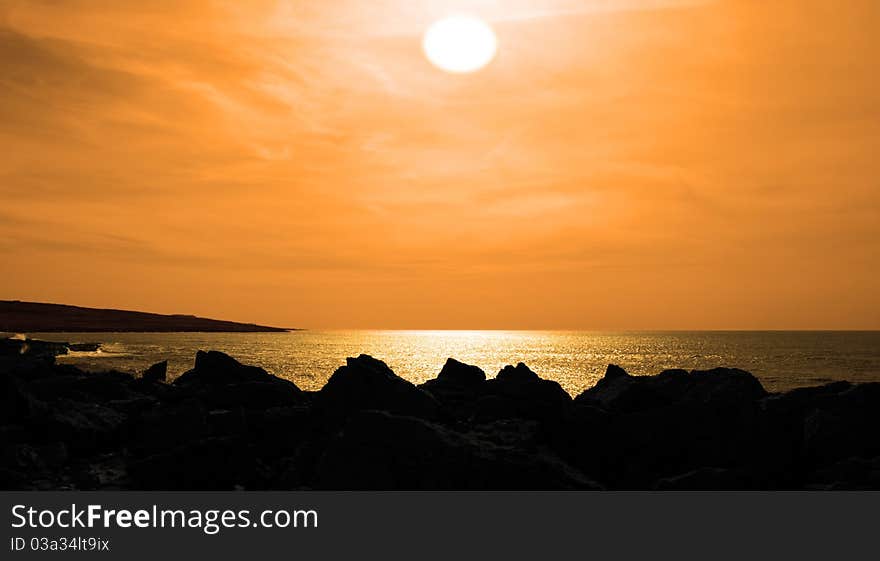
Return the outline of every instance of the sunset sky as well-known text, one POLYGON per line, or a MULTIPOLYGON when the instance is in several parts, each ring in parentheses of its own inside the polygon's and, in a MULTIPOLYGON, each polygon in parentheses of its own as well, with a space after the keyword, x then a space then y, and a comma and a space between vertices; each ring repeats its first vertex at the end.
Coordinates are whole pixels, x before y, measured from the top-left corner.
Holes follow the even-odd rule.
POLYGON ((481 0, 65 1, 0 1, 0 297, 203 316, 292 327, 325 328, 683 329, 880 328, 880 3, 876 0, 481 0), (428 63, 420 47, 429 24, 455 11, 470 13, 490 23, 498 37, 498 55, 486 68, 470 74, 449 74, 428 63))

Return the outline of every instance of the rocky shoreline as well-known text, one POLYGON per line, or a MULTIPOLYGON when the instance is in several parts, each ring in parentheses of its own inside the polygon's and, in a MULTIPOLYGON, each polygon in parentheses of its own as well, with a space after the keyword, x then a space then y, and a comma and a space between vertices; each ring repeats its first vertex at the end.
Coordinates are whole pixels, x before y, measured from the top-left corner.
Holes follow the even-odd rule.
POLYGON ((71 352, 97 352, 101 350, 101 343, 82 342, 78 343, 47 341, 27 338, 11 338, 0 338, 0 357, 9 356, 27 355, 33 357, 53 358, 57 356, 65 355, 71 352))
POLYGON ((219 351, 198 352, 193 369, 166 383, 167 363, 159 363, 138 376, 118 372, 88 373, 45 356, 0 356, 0 384, 3 388, 0 412, 0 489, 608 489, 880 489, 880 385, 839 382, 772 395, 747 371, 725 368, 702 371, 667 370, 655 376, 632 376, 612 364, 598 385, 572 398, 556 382, 542 379, 523 364, 505 367, 492 379, 478 368, 449 359, 436 379, 417 386, 395 375, 384 363, 366 355, 347 359, 320 391, 308 392, 257 367, 243 365, 219 351))

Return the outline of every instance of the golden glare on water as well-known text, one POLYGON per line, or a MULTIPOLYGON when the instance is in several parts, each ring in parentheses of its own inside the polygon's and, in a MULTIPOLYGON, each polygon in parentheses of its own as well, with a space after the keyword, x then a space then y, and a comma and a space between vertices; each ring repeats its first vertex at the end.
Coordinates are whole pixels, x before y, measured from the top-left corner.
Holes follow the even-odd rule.
POLYGON ((430 62, 442 70, 454 73, 467 73, 477 71, 491 62, 497 52, 497 38, 491 27, 483 20, 470 16, 451 16, 434 22, 428 29, 423 37, 423 49, 430 62))

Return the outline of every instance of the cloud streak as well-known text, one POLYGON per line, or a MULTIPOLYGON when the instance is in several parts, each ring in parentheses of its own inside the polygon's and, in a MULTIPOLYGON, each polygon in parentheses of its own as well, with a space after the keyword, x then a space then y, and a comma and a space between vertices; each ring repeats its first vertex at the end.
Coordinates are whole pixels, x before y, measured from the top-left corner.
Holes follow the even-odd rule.
POLYGON ((296 2, 4 2, 0 29, 0 196, 0 256, 16 265, 0 281, 5 297, 196 313, 256 322, 323 327, 451 327, 602 328, 629 317, 630 328, 715 328, 705 310, 743 309, 738 327, 879 327, 880 303, 869 282, 878 276, 878 128, 877 42, 868 24, 879 10, 874 2, 851 2, 830 12, 819 2, 600 2, 536 1, 408 2, 296 2), (419 34, 433 17, 464 8, 495 21, 501 47, 497 60, 479 74, 452 77, 430 66, 420 53, 419 34), (817 288, 811 298, 789 288, 806 278, 817 288), (540 290, 542 306, 515 312, 540 290), (783 310, 804 309, 796 324, 787 324, 783 310))

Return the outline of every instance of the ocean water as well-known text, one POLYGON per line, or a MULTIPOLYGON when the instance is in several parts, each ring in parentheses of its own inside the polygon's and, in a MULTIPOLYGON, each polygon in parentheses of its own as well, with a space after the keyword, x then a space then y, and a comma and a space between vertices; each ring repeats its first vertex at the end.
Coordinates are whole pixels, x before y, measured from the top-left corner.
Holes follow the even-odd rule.
POLYGON ((437 376, 448 356, 480 367, 492 378, 504 365, 523 362, 544 378, 557 380, 572 396, 594 385, 611 362, 636 375, 655 374, 667 368, 708 368, 718 366, 738 367, 754 373, 769 391, 782 391, 797 387, 817 385, 836 380, 880 381, 880 331, 868 332, 542 332, 513 331, 300 331, 284 333, 231 334, 189 333, 32 333, 28 336, 46 340, 74 342, 101 342, 103 351, 95 353, 72 353, 57 360, 91 370, 114 369, 139 373, 153 363, 168 359, 171 378, 192 367, 196 350, 219 350, 234 356, 243 363, 257 365, 308 390, 318 390, 347 357, 366 353, 384 361, 399 375, 417 384, 437 376))

